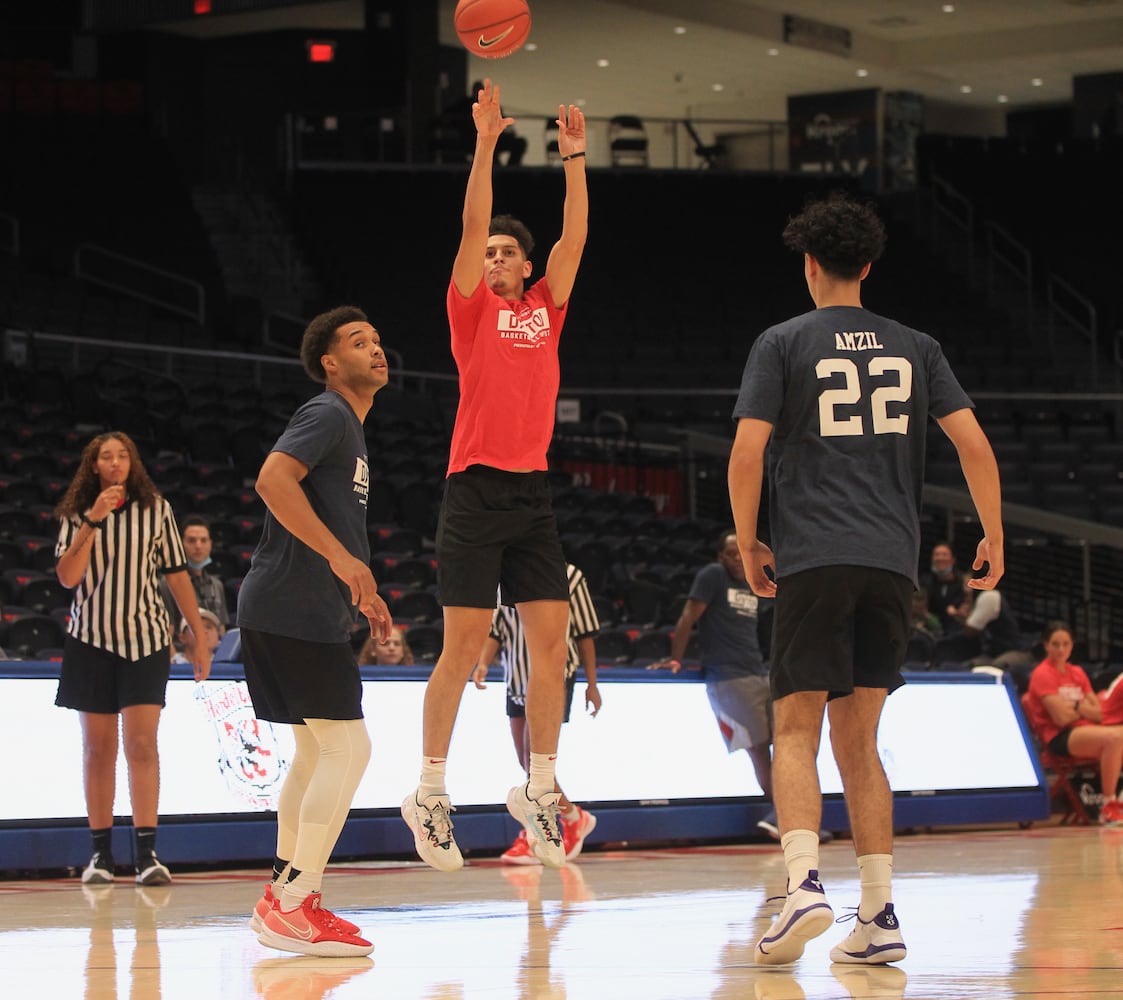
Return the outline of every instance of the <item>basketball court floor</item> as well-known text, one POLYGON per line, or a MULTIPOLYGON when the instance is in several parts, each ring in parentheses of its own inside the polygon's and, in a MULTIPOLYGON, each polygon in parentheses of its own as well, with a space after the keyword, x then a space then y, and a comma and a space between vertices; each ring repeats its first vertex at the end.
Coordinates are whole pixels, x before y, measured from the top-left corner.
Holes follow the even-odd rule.
MULTIPOLYGON (((505 866, 493 858, 472 859, 462 872, 447 875, 412 862, 377 862, 332 866, 324 884, 325 904, 361 925, 376 948, 370 959, 322 959, 283 955, 260 945, 246 923, 265 879, 265 870, 178 873, 172 886, 141 889, 126 881, 94 890, 64 879, 0 882, 0 964, 4 997, 79 1000, 309 1000, 328 997, 445 1000, 742 1000, 834 1000, 838 998, 1038 998, 1123 996, 1123 829, 1051 825, 901 836, 896 849, 895 899, 909 953, 899 967, 871 968, 830 965, 828 951, 850 928, 842 922, 811 943, 800 962, 782 969, 762 969, 753 964, 753 947, 778 907, 767 899, 783 891, 785 873, 777 844, 588 852, 561 872, 505 866)), ((857 904, 858 889, 851 842, 842 839, 821 848, 822 879, 838 917, 857 904)))

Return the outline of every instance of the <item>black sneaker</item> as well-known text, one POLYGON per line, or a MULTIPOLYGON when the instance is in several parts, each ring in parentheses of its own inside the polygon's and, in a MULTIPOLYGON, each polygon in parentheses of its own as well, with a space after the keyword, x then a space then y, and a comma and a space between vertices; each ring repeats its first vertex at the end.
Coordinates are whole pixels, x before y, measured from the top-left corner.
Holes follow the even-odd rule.
POLYGON ((146 858, 139 858, 136 864, 136 884, 147 886, 164 885, 171 883, 170 871, 158 859, 154 853, 146 858))
POLYGON ((83 871, 81 878, 82 883, 88 885, 105 885, 114 883, 114 871, 115 867, 113 859, 108 853, 98 852, 93 855, 88 865, 83 871))

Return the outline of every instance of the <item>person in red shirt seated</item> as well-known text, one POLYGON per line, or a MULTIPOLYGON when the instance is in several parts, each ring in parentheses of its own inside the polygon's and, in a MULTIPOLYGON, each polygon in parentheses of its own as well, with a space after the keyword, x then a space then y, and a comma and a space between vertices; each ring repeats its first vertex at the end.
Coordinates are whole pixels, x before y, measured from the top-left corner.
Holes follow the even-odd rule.
POLYGON ((1123 725, 1104 725, 1102 703, 1093 690, 1090 680, 1082 668, 1069 662, 1073 647, 1073 629, 1064 621, 1054 621, 1047 624, 1042 637, 1047 657, 1032 671, 1026 703, 1030 724, 1048 749, 1059 756, 1098 760, 1104 797, 1100 815, 1101 824, 1123 825, 1123 805, 1116 794, 1123 760, 1123 725))

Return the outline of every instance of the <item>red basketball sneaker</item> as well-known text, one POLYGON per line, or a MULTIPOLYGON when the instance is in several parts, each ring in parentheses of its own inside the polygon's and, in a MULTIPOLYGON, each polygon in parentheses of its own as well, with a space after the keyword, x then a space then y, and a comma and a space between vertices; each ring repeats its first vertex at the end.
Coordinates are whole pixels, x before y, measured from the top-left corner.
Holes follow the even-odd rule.
POLYGON ((1105 802, 1101 809, 1099 819, 1101 824, 1106 825, 1123 825, 1123 804, 1117 799, 1112 799, 1105 802))
POLYGON ((563 842, 566 860, 571 861, 579 855, 583 847, 586 837, 592 832, 596 825, 596 817, 580 807, 575 805, 576 817, 572 819, 566 817, 562 817, 563 835, 563 842))
POLYGON ((323 957, 367 956, 373 951, 374 945, 356 934, 345 931, 336 915, 321 907, 321 894, 313 893, 300 906, 288 911, 282 910, 279 905, 267 910, 258 939, 262 944, 279 950, 323 957))
POLYGON ((509 849, 501 855, 500 859, 503 863, 517 865, 541 865, 540 861, 534 854, 526 833, 525 829, 521 829, 517 837, 509 849))
MULTIPOLYGON (((263 925, 265 916, 269 911, 277 906, 278 902, 272 890, 272 882, 267 882, 262 896, 256 904, 249 922, 251 929, 260 934, 263 925)), ((332 913, 342 930, 356 935, 360 930, 358 926, 332 913)))

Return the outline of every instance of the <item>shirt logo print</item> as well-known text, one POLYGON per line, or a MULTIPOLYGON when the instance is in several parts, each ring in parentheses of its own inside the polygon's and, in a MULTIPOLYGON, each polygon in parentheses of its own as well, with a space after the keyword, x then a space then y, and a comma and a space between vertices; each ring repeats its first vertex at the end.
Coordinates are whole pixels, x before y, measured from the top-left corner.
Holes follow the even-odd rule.
POLYGON ((521 348, 538 348, 546 345, 551 334, 547 309, 543 307, 532 309, 524 303, 518 303, 512 308, 500 308, 498 315, 498 332, 501 340, 509 342, 510 346, 521 348))

